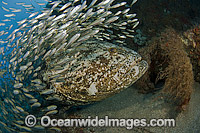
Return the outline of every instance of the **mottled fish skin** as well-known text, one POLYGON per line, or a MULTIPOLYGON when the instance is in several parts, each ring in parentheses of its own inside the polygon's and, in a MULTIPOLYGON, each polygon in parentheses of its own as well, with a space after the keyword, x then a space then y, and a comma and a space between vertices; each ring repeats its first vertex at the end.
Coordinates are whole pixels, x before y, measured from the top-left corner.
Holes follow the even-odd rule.
MULTIPOLYGON (((63 77, 65 82, 58 82, 54 81, 50 84, 56 89, 57 94, 62 94, 66 100, 62 101, 66 102, 70 100, 86 102, 94 101, 98 101, 103 99, 116 93, 131 85, 139 79, 146 71, 148 67, 147 62, 143 60, 139 54, 132 50, 124 47, 120 47, 113 44, 99 41, 89 41, 75 48, 70 49, 69 53, 66 52, 66 58, 74 58, 73 60, 66 63, 66 70, 61 72, 57 79, 63 77)), ((52 77, 57 71, 53 68, 57 66, 57 62, 52 62, 50 59, 49 63, 55 64, 45 72, 50 76, 48 77, 52 77)))

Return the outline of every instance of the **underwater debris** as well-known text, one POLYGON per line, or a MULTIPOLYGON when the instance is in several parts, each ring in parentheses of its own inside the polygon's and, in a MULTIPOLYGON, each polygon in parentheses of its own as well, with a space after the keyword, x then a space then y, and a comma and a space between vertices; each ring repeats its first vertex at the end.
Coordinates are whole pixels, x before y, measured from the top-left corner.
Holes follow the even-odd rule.
MULTIPOLYGON (((36 128, 27 128, 23 122, 17 124, 13 121, 24 121, 25 117, 29 114, 35 115, 36 118, 46 115, 62 114, 59 111, 64 107, 83 104, 101 100, 117 93, 126 88, 135 82, 146 72, 148 65, 139 54, 132 50, 121 46, 126 44, 125 38, 132 37, 130 31, 138 25, 138 21, 126 22, 135 18, 133 17, 127 17, 129 9, 125 9, 120 13, 116 14, 112 9, 112 4, 115 4, 114 0, 107 0, 99 3, 92 3, 91 7, 87 8, 86 1, 82 2, 74 2, 68 5, 63 1, 57 1, 51 2, 52 7, 44 10, 40 13, 33 13, 27 18, 18 22, 19 28, 14 30, 7 38, 8 42, 5 49, 1 47, 1 55, 4 60, 1 64, 6 70, 5 76, 1 84, 2 88, 0 94, 2 99, 7 99, 0 101, 1 109, 4 113, 4 117, 0 117, 0 121, 5 122, 6 126, 0 127, 0 131, 11 132, 29 131, 33 132, 42 131, 41 127, 36 125, 36 128), (117 42, 123 42, 121 45, 117 42), (9 50, 10 54, 7 54, 9 50)), ((126 2, 123 2, 119 5, 125 8, 126 2)), ((60 128, 52 128, 53 130, 60 131, 60 128)), ((50 131, 46 127, 45 131, 50 131)))
POLYGON ((149 64, 149 68, 142 78, 138 80, 139 81, 135 84, 141 89, 138 91, 146 93, 157 91, 158 89, 162 89, 161 92, 162 96, 166 98, 166 102, 167 100, 181 108, 178 109, 185 109, 185 107, 189 102, 191 94, 193 90, 194 76, 193 78, 192 64, 190 63, 190 59, 184 49, 183 44, 178 34, 171 28, 169 28, 164 31, 158 38, 154 38, 152 42, 149 46, 140 49, 139 52, 149 64))

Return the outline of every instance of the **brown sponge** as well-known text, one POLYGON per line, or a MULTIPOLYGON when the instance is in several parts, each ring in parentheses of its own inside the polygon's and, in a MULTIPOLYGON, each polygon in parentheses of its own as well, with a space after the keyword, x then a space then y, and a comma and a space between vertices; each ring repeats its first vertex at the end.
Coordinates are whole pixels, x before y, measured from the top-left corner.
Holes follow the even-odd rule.
POLYGON ((184 110, 186 106, 189 102, 193 89, 194 77, 193 78, 192 64, 190 63, 190 59, 185 51, 181 40, 179 36, 174 29, 170 28, 168 28, 162 33, 161 33, 160 37, 154 38, 152 40, 150 44, 146 47, 142 48, 138 51, 142 56, 149 64, 149 69, 147 72, 136 84, 139 88, 139 91, 145 93, 151 92, 155 92, 157 90, 161 89, 161 93, 164 98, 168 101, 172 103, 173 103, 179 107, 179 109, 184 110))

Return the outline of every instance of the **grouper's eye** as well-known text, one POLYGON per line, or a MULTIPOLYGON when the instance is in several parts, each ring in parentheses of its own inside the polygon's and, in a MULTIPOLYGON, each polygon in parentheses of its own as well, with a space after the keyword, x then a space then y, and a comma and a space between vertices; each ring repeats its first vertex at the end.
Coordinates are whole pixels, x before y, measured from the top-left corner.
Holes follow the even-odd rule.
POLYGON ((117 49, 115 48, 109 48, 109 52, 112 53, 118 52, 117 51, 117 49))

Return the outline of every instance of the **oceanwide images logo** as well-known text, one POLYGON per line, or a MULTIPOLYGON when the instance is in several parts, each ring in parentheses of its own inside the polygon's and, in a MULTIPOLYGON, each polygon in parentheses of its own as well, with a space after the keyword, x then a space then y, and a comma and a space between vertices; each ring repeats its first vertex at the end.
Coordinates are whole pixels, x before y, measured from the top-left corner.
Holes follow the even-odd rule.
POLYGON ((34 127, 35 126, 37 121, 35 116, 33 115, 29 115, 25 118, 25 122, 26 126, 30 127, 34 127))
MULTIPOLYGON (((89 115, 88 118, 84 119, 57 119, 50 119, 50 117, 48 116, 43 116, 41 119, 41 125, 45 127, 53 126, 56 127, 54 126, 64 127, 62 126, 69 127, 77 126, 84 127, 88 126, 97 127, 108 127, 110 126, 115 127, 113 126, 126 127, 128 129, 132 129, 135 124, 138 123, 138 119, 134 125, 133 121, 134 123, 133 119, 115 119, 109 119, 106 115, 104 119, 99 119, 97 115, 95 118, 91 118, 89 115)), ((145 126, 146 122, 143 122, 143 126, 145 126)), ((144 118, 143 121, 146 121, 144 118)), ((142 125, 137 125, 140 126, 142 125)), ((139 122, 141 122, 140 120, 139 122)))
MULTIPOLYGON (((161 127, 162 126, 175 126, 175 120, 173 119, 151 119, 148 124, 146 119, 116 119, 110 118, 107 116, 103 117, 105 118, 100 118, 97 116, 93 118, 90 116, 87 117, 89 118, 81 119, 52 119, 48 116, 43 116, 42 118, 41 116, 40 122, 41 126, 46 127, 57 127, 55 126, 62 127, 84 127, 90 126, 95 127, 124 127, 127 129, 131 129, 134 127, 138 127, 153 126, 153 127, 157 126, 161 127)), ((35 126, 37 121, 36 120, 35 116, 31 115, 28 115, 25 120, 25 124, 29 127, 33 127, 35 126)))

